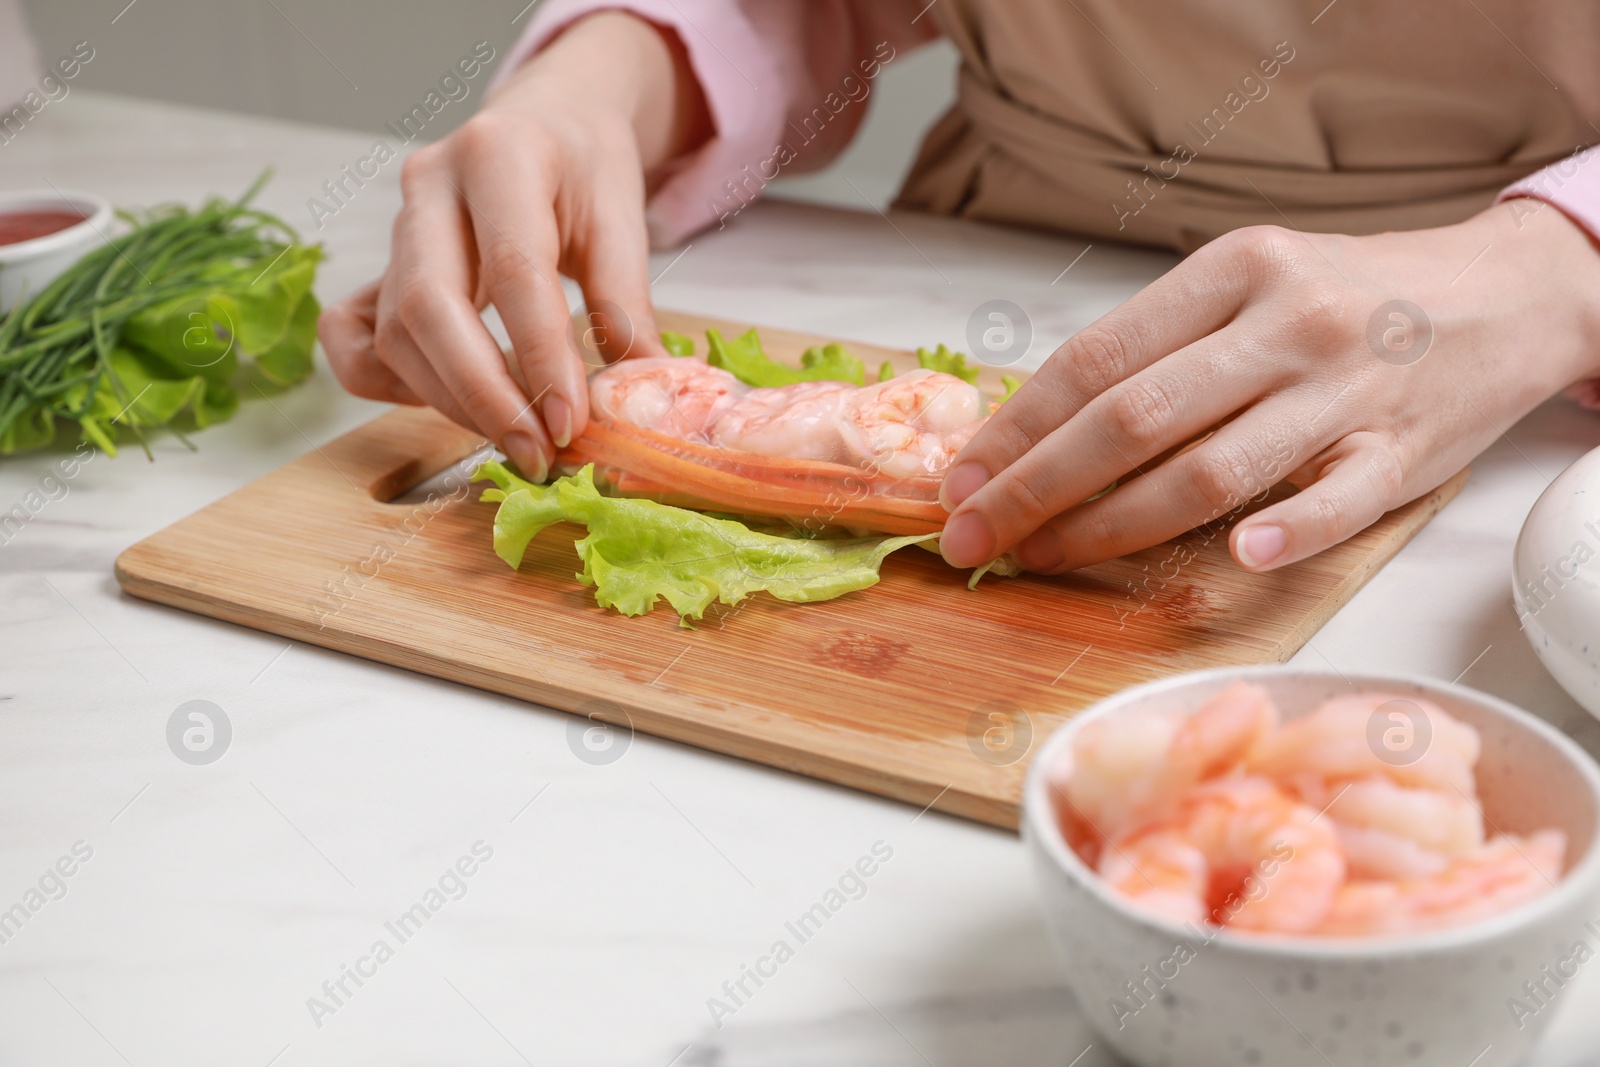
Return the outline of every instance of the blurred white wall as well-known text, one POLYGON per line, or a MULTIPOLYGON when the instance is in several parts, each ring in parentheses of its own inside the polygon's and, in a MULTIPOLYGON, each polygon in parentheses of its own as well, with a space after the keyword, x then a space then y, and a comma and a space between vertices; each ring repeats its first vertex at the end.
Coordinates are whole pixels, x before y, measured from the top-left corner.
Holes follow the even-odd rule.
MULTIPOLYGON (((527 0, 195 0, 23 0, 45 64, 87 39, 96 52, 75 86, 376 132, 408 111, 481 41, 496 51, 490 73, 496 72, 531 14, 527 0)), ((942 45, 898 57, 876 81, 869 118, 844 159, 825 176, 781 179, 775 186, 792 196, 865 206, 842 177, 846 175, 879 206, 892 195, 924 131, 953 98, 955 55, 942 45)), ((426 129, 431 139, 455 127, 475 110, 488 74, 474 81, 470 97, 447 106, 426 129)))
MULTIPOLYGON (((327 125, 376 130, 415 103, 478 41, 486 41, 503 57, 528 17, 511 24, 527 0, 452 0, 432 2, 353 0, 132 0, 39 0, 23 0, 46 63, 81 39, 90 41, 97 53, 79 81, 81 87, 274 116, 327 125)), ((456 114, 440 113, 440 130, 460 122, 477 98, 477 90, 456 114)))

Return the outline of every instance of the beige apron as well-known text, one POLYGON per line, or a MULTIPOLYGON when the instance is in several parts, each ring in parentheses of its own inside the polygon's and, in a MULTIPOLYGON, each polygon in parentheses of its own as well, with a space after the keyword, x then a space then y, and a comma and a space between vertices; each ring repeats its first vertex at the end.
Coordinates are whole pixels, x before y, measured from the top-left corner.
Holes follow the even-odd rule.
POLYGON ((988 221, 1048 227, 1094 237, 1190 250, 1240 225, 1272 223, 1315 232, 1369 233, 1454 223, 1488 206, 1504 185, 1600 140, 1600 116, 1600 4, 1554 1, 1520 6, 1512 0, 1344 0, 1289 3, 1278 0, 1172 0, 1166 3, 1107 0, 938 0, 930 12, 963 55, 957 105, 930 131, 897 206, 988 221))

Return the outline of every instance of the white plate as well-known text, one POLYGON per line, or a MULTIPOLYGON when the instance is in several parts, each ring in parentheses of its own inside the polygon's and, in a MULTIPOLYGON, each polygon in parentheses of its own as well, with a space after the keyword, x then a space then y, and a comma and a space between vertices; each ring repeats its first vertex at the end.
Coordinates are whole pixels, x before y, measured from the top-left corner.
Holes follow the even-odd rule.
POLYGON ((1600 448, 1586 454, 1555 479, 1534 505, 1519 535, 1513 561, 1513 595, 1522 628, 1547 669, 1570 694, 1591 713, 1600 718, 1600 448))

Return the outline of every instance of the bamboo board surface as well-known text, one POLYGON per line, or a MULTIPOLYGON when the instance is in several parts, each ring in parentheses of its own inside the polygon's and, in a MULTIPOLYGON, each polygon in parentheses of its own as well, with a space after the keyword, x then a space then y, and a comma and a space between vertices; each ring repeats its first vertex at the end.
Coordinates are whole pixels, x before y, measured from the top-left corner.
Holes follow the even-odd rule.
MULTIPOLYGON (((1465 472, 1335 549, 1266 576, 1245 573, 1228 558, 1226 531, 1196 531, 1165 545, 1060 578, 985 579, 978 592, 929 552, 905 549, 885 561, 879 586, 822 604, 790 605, 759 594, 733 609, 714 606, 695 630, 681 629, 665 602, 651 615, 630 619, 600 608, 575 580, 577 527, 557 525, 535 539, 519 572, 506 567, 491 551, 492 504, 477 503, 477 491, 395 500, 484 445, 481 439, 428 410, 399 408, 297 459, 130 548, 116 561, 117 580, 135 596, 901 800, 1013 829, 1028 755, 1073 712, 1122 688, 1168 674, 1211 666, 1284 661, 1461 488, 1465 472)), ((822 339, 763 327, 763 341, 774 358, 791 359, 822 339)), ((742 326, 662 311, 661 326, 701 337, 706 326, 742 326)), ((851 343, 868 365, 915 366, 908 353, 851 343)))

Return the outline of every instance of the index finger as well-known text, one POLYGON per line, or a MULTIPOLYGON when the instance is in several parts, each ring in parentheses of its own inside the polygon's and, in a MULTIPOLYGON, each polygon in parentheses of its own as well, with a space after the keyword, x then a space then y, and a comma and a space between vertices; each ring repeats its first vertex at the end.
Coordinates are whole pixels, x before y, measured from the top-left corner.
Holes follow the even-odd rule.
POLYGON ((553 451, 532 402, 512 377, 503 353, 471 300, 477 277, 471 257, 476 249, 470 225, 446 175, 434 167, 422 167, 408 173, 408 205, 397 228, 393 260, 396 284, 384 286, 378 309, 380 344, 384 319, 394 315, 458 407, 532 475, 543 476, 553 451))
POLYGON ((582 426, 587 414, 587 387, 585 369, 568 345, 569 309, 556 268, 561 254, 561 235, 552 206, 554 196, 550 180, 527 154, 532 149, 511 138, 492 142, 481 135, 466 142, 464 162, 446 179, 466 207, 478 252, 481 289, 498 311, 510 341, 515 368, 554 445, 563 447, 582 426))
POLYGON ((1017 460, 1097 396, 1169 354, 1221 329, 1243 308, 1245 286, 1238 277, 1214 262, 1219 257, 1202 250, 1066 341, 988 421, 957 456, 946 477, 940 499, 953 510, 982 485, 1017 460))
MULTIPOLYGON (((1034 528, 1051 517, 1025 478, 999 477, 1048 437, 1072 423, 1096 397, 1176 351, 1212 335, 1229 323, 1244 305, 1246 288, 1239 277, 1208 263, 1200 252, 1067 341, 983 426, 950 466, 941 489, 941 501, 952 512, 940 544, 946 560, 956 567, 983 564, 1032 530, 1006 530, 1004 538, 974 497, 1015 499, 1018 506, 1011 511, 1030 516, 1034 528)), ((1137 461, 1128 461, 1123 473, 1137 461)))

